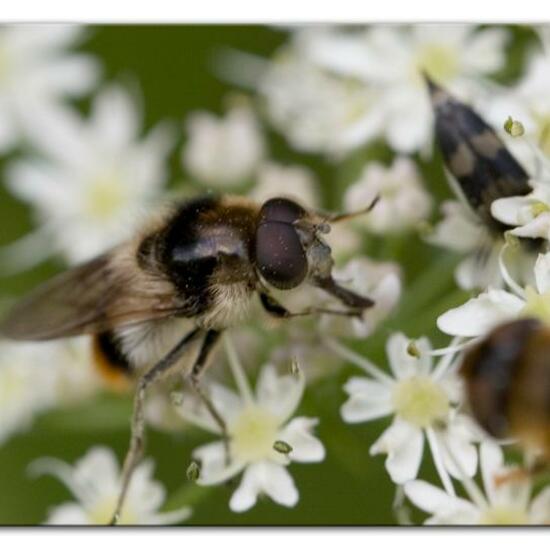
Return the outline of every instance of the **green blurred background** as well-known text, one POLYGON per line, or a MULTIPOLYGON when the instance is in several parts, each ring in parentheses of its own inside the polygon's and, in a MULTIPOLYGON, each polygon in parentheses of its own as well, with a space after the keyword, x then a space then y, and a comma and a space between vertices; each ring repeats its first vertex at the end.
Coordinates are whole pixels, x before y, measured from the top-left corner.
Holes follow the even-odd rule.
MULTIPOLYGON (((200 488, 187 481, 184 475, 192 449, 209 438, 203 433, 190 431, 176 435, 149 431, 147 455, 153 457, 157 465, 155 477, 164 483, 168 493, 166 510, 190 503, 195 510, 188 524, 207 525, 277 524, 338 525, 395 523, 392 505, 395 489, 384 468, 384 457, 369 457, 368 448, 387 424, 386 420, 359 425, 345 425, 339 417, 339 408, 346 398, 341 386, 351 373, 360 374, 357 369, 347 367, 319 380, 309 387, 299 413, 320 418, 318 433, 327 448, 327 459, 321 464, 296 464, 289 467, 300 493, 299 505, 291 509, 278 506, 266 499, 244 514, 235 514, 228 509, 228 501, 234 486, 200 488)), ((282 30, 258 26, 198 26, 123 26, 89 27, 89 38, 80 49, 96 54, 104 68, 104 81, 119 80, 139 83, 142 93, 147 129, 165 118, 182 127, 185 115, 193 110, 204 109, 222 113, 230 86, 216 78, 212 69, 213 57, 224 48, 230 47, 269 57, 287 38, 282 30)), ((0 448, 0 524, 36 524, 45 520, 48 507, 72 499, 66 488, 53 478, 29 479, 25 468, 35 458, 46 455, 59 457, 72 463, 94 445, 107 444, 123 458, 129 435, 130 399, 106 395, 69 410, 56 410, 41 417, 28 432, 15 436, 0 448)), ((397 328, 413 337, 428 333, 438 345, 446 342, 434 329, 436 315, 464 299, 464 293, 456 290, 451 273, 459 258, 425 245, 418 236, 412 234, 386 238, 367 238, 364 250, 377 259, 398 260, 404 267, 405 287, 402 302, 395 314, 367 341, 352 344, 380 365, 385 365, 384 344, 389 333, 397 328)), ((392 153, 380 143, 355 153, 343 163, 336 165, 312 155, 301 155, 289 149, 280 137, 270 134, 271 158, 279 162, 307 165, 314 171, 320 183, 325 207, 337 208, 343 189, 352 182, 368 159, 390 160, 392 153)), ((27 209, 10 197, 0 184, 0 245, 7 244, 29 231, 32 225, 27 209)), ((53 261, 28 272, 0 280, 0 301, 19 295, 62 267, 53 261)), ((528 45, 534 38, 531 30, 524 28, 514 28, 515 39, 509 65, 499 80, 508 81, 517 76, 528 45)), ((429 162, 419 162, 431 190, 439 200, 449 195, 438 154, 429 162)), ((182 185, 181 141, 171 157, 174 186, 182 185)), ((435 481, 431 462, 427 458, 420 477, 435 481)), ((85 111, 89 104, 85 101, 79 106, 85 111)), ((247 360, 245 351, 241 351, 243 362, 247 360)))

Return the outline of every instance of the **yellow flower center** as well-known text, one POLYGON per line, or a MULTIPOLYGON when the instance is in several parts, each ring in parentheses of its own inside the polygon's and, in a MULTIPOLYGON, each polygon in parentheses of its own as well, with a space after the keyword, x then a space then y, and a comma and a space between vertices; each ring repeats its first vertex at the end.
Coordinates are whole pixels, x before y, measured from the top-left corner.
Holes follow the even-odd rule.
POLYGON ((421 48, 417 56, 416 63, 416 69, 424 71, 431 77, 438 82, 450 81, 458 75, 460 66, 459 61, 458 52, 449 46, 441 44, 428 44, 421 48))
POLYGON ((529 523, 529 519, 525 510, 511 506, 495 506, 487 509, 482 516, 480 523, 486 525, 524 525, 529 523))
POLYGON ((231 450, 236 459, 246 462, 252 462, 271 457, 274 454, 273 445, 277 438, 279 423, 277 418, 268 411, 256 406, 250 406, 244 410, 229 429, 231 438, 231 450))
POLYGON ((20 376, 16 371, 16 369, 8 368, 3 370, 0 382, 0 405, 5 405, 9 403, 17 403, 21 401, 25 393, 28 382, 25 382, 24 377, 20 376))
POLYGON ((449 410, 449 400, 446 394, 440 386, 427 376, 418 376, 401 381, 397 384, 394 390, 392 398, 394 408, 398 416, 404 420, 419 427, 424 428, 428 427, 445 418, 449 410))
POLYGON ((526 317, 534 317, 539 319, 545 323, 550 324, 550 291, 542 294, 538 293, 534 288, 527 286, 525 290, 525 305, 519 315, 526 317))
POLYGON ((396 180, 392 178, 389 178, 385 180, 383 187, 379 190, 379 194, 382 199, 392 200, 402 194, 403 186, 401 181, 396 180))
MULTIPOLYGON (((96 525, 108 525, 111 521, 118 497, 119 496, 114 494, 105 497, 94 504, 95 505, 87 510, 87 515, 91 524, 96 525)), ((127 500, 124 505, 118 522, 119 525, 134 525, 138 523, 138 517, 132 509, 130 504, 127 500)))
POLYGON ((108 219, 117 213, 124 205, 128 197, 119 179, 111 176, 105 176, 93 181, 89 188, 86 202, 88 214, 92 217, 98 219, 108 219))
POLYGON ((372 106, 372 98, 364 93, 364 87, 357 81, 351 78, 344 81, 346 100, 342 103, 346 106, 345 117, 345 121, 350 124, 351 124, 362 119, 372 106))
POLYGON ((550 212, 550 207, 545 203, 541 201, 538 201, 530 205, 531 213, 533 217, 536 217, 546 212, 550 212))

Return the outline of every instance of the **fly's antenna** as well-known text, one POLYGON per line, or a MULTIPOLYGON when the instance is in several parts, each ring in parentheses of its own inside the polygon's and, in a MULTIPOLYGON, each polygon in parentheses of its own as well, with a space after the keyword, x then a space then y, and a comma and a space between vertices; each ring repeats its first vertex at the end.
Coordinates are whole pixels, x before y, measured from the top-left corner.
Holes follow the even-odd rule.
POLYGON ((352 212, 347 212, 331 215, 325 218, 325 223, 333 224, 352 219, 366 214, 372 210, 380 200, 380 196, 378 194, 368 206, 360 210, 352 212))

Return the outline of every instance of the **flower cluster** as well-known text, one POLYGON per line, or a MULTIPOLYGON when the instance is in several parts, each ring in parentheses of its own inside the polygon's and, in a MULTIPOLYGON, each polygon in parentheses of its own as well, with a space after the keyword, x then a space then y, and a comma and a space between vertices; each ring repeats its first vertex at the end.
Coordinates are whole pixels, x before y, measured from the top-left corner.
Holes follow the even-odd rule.
MULTIPOLYGON (((315 26, 285 30, 284 44, 267 59, 234 50, 224 52, 215 65, 220 76, 243 89, 227 93, 223 110, 181 112, 182 125, 165 120, 151 122, 140 86, 104 78, 100 59, 81 51, 93 31, 72 25, 16 25, 0 28, 0 149, 3 190, 28 209, 32 230, 0 247, 0 276, 11 276, 54 258, 69 267, 102 253, 140 232, 144 215, 164 200, 206 192, 235 193, 259 204, 275 196, 288 196, 321 215, 330 211, 358 212, 373 204, 368 214, 334 222, 325 237, 334 258, 333 278, 345 289, 370 297, 375 305, 358 314, 342 311, 342 302, 309 284, 288 292, 268 289, 290 312, 319 311, 271 325, 257 303, 250 319, 223 336, 223 351, 202 381, 203 396, 169 375, 147 394, 145 414, 147 426, 176 441, 169 462, 176 465, 181 488, 169 491, 153 477, 153 461, 148 457, 136 467, 119 520, 123 524, 170 524, 200 517, 199 499, 216 498, 228 503, 229 513, 247 514, 262 499, 298 515, 300 498, 308 500, 311 487, 301 478, 301 471, 326 473, 335 464, 346 464, 346 443, 358 433, 378 432, 370 440, 355 436, 366 460, 360 469, 378 468, 374 456, 383 455, 387 490, 396 492, 397 521, 404 520, 413 504, 429 524, 538 524, 550 522, 550 486, 537 482, 529 468, 539 458, 529 449, 490 437, 475 421, 460 368, 468 352, 502 323, 528 317, 550 324, 550 57, 548 28, 533 28, 526 43, 512 27, 426 24, 340 27, 315 26), (482 218, 462 191, 452 196, 461 174, 445 173, 434 147, 434 113, 425 77, 475 109, 489 123, 527 172, 527 192, 511 196, 500 187, 478 190, 492 219, 482 218), (521 49, 525 63, 514 82, 505 75, 514 48, 521 49), (341 430, 347 436, 331 438, 329 432, 341 430), (366 430, 349 426, 370 423, 366 430)), ((119 415, 125 430, 133 381, 121 374, 116 382, 104 377, 90 336, 24 345, 0 339, 0 445, 31 427, 37 417, 59 407, 83 414, 78 407, 111 407, 94 425, 94 437, 101 432, 101 418, 119 415)), ((123 486, 118 450, 94 445, 72 465, 58 458, 39 458, 30 464, 29 475, 53 475, 67 487, 73 501, 52 505, 44 516, 46 524, 108 524, 123 486)), ((1 296, 0 311, 12 301, 13 296, 1 296)), ((365 499, 374 498, 365 485, 365 499)))
POLYGON ((504 46, 509 38, 504 29, 477 29, 468 25, 441 25, 431 24, 408 27, 389 25, 358 29, 312 27, 296 31, 291 40, 270 62, 258 83, 258 89, 265 98, 269 118, 274 126, 299 150, 338 154, 344 154, 381 136, 396 152, 407 153, 424 150, 431 146, 431 110, 422 79, 422 71, 427 73, 446 87, 472 96, 479 87, 478 78, 499 71, 505 64, 504 46))

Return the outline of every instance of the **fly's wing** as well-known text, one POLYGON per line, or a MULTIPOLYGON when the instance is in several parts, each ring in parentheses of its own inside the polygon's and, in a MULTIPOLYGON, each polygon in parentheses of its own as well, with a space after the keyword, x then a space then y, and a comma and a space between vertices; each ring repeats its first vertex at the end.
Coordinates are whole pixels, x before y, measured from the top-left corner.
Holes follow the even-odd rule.
POLYGON ((472 208, 488 225, 497 229, 502 229, 502 225, 493 218, 490 211, 491 203, 496 199, 510 196, 527 194, 532 190, 528 183, 528 175, 511 154, 492 128, 471 108, 455 99, 447 92, 427 78, 428 85, 435 114, 435 135, 448 169, 459 185, 462 193, 472 208))
POLYGON ((136 256, 122 248, 101 256, 58 275, 38 288, 14 307, 0 326, 0 335, 17 340, 45 340, 82 334, 101 332, 117 326, 127 325, 170 316, 178 311, 177 298, 172 285, 160 272, 145 271, 132 259, 136 256))

